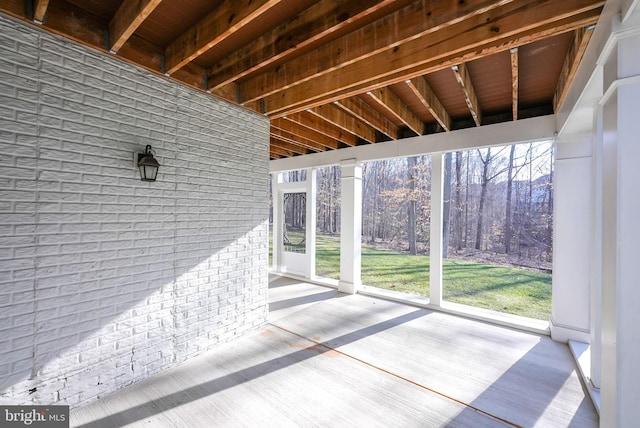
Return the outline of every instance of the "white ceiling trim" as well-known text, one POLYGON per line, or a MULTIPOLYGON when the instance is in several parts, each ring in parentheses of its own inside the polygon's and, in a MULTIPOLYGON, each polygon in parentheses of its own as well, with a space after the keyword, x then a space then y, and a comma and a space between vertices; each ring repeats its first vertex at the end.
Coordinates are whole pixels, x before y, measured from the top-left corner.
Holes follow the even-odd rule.
POLYGON ((270 162, 270 169, 272 173, 308 168, 321 167, 340 164, 343 160, 354 159, 360 162, 394 158, 416 156, 429 154, 481 148, 486 147, 525 143, 553 139, 556 133, 556 120, 555 115, 549 115, 538 117, 484 126, 407 138, 399 140, 333 150, 301 156, 272 160, 270 162))

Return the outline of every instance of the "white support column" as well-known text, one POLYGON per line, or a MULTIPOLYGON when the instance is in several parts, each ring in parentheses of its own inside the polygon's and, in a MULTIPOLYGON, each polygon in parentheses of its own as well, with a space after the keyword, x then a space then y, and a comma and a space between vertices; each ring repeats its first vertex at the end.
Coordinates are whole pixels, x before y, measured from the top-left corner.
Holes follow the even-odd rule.
POLYGON ((315 277, 316 249, 316 197, 317 191, 316 174, 317 168, 308 168, 306 176, 306 244, 306 254, 308 259, 307 264, 307 277, 311 278, 315 277))
POLYGON ((591 263, 590 322, 590 353, 589 357, 590 365, 588 374, 592 386, 599 389, 601 385, 601 352, 602 298, 603 226, 603 149, 602 145, 603 133, 602 106, 596 107, 594 120, 596 132, 593 148, 592 165, 592 225, 591 240, 592 246, 590 259, 591 263))
POLYGON ((640 195, 640 169, 638 165, 640 158, 640 58, 640 10, 628 22, 615 28, 615 44, 604 64, 604 82, 605 94, 602 101, 602 158, 603 207, 602 256, 602 350, 601 373, 601 427, 621 427, 636 426, 640 418, 640 407, 637 402, 640 395, 640 292, 638 245, 640 241, 640 195))
POLYGON ((552 298, 552 311, 550 323, 552 339, 563 342, 570 340, 590 343, 590 309, 592 208, 592 149, 593 139, 591 134, 559 137, 555 143, 554 194, 554 220, 552 298))
POLYGON ((280 186, 284 180, 282 172, 272 174, 272 198, 273 218, 272 241, 272 267, 274 271, 279 272, 281 271, 282 258, 282 225, 283 219, 282 202, 282 193, 280 190, 280 186))
POLYGON ((442 271, 443 251, 442 246, 443 238, 443 181, 444 183, 443 153, 433 153, 431 157, 431 206, 430 229, 430 303, 434 305, 441 306, 443 294, 442 271))
POLYGON ((340 278, 338 291, 354 295, 361 286, 361 242, 362 208, 362 165, 354 159, 340 161, 341 171, 341 217, 340 248, 340 278))

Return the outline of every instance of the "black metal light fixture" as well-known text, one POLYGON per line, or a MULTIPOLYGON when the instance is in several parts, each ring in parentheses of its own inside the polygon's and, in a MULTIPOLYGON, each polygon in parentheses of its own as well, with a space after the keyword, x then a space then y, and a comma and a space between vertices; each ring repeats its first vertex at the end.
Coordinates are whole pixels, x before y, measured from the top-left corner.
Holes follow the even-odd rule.
POLYGON ((160 164, 157 161, 153 156, 154 152, 151 145, 147 145, 144 153, 138 153, 138 159, 137 166, 138 166, 142 182, 143 181, 155 181, 156 179, 160 164))

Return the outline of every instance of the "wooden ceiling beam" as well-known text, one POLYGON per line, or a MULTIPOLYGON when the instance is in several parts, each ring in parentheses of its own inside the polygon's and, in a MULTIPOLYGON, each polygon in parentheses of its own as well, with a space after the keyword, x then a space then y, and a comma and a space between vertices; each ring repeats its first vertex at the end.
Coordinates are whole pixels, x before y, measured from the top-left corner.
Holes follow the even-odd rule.
POLYGON ((344 130, 357 136, 371 143, 376 143, 375 135, 375 131, 370 127, 361 121, 350 115, 332 104, 326 104, 309 110, 309 112, 344 130))
POLYGON ((294 156, 294 152, 278 146, 277 142, 275 142, 273 138, 271 138, 270 143, 270 156, 287 157, 289 157, 294 156))
POLYGON ((296 135, 272 126, 271 131, 271 136, 282 141, 285 141, 298 146, 307 150, 311 152, 321 152, 327 149, 318 144, 300 137, 296 135))
POLYGON ((418 135, 422 135, 424 132, 424 124, 418 116, 413 113, 403 101, 394 93, 389 88, 385 87, 367 92, 371 99, 376 102, 403 123, 410 129, 418 135))
POLYGON ((131 36, 140 25, 163 0, 125 0, 120 6, 111 20, 109 26, 110 44, 110 51, 115 54, 131 36))
POLYGON ((294 154, 304 155, 309 153, 309 150, 284 138, 277 135, 272 134, 270 141, 270 149, 278 148, 283 149, 287 152, 294 154))
POLYGON ((272 120, 271 123, 273 127, 286 131, 305 140, 313 142, 320 150, 333 149, 337 149, 340 147, 340 143, 336 140, 323 134, 302 125, 285 117, 272 120))
MULTIPOLYGON (((402 38, 405 25, 412 22, 411 17, 391 25, 387 22, 400 16, 394 13, 365 28, 372 30, 371 34, 358 33, 365 43, 378 42, 382 48, 359 55, 361 46, 328 44, 347 51, 328 51, 336 58, 334 63, 311 64, 293 59, 285 64, 293 74, 269 72, 276 70, 276 64, 268 61, 243 76, 254 76, 263 66, 272 70, 262 74, 277 87, 282 84, 281 78, 284 74, 292 83, 271 93, 263 101, 260 97, 243 104, 261 113, 269 114, 272 120, 275 148, 269 152, 274 157, 289 156, 361 143, 360 138, 375 141, 375 132, 367 138, 350 133, 359 126, 346 122, 338 125, 313 115, 320 110, 334 110, 370 131, 377 129, 386 134, 397 134, 397 127, 364 100, 367 91, 377 91, 390 84, 413 79, 418 82, 418 76, 498 52, 595 22, 600 12, 603 1, 589 0, 530 0, 502 0, 495 3, 487 0, 423 0, 412 2, 412 8, 422 8, 426 15, 415 15, 415 19, 424 23, 434 14, 443 22, 421 34, 402 38), (447 20, 436 8, 447 5, 448 11, 461 6, 473 11, 447 20), (306 91, 302 101, 288 89, 306 91), (381 118, 392 126, 384 132, 382 123, 372 124, 381 118), (540 12, 544 9, 554 8, 554 19, 540 12), (564 3, 569 3, 583 10, 576 15, 564 3), (311 131, 309 124, 316 121, 314 127, 324 127, 323 133, 311 131), (511 25, 511 19, 518 20, 520 30, 511 25), (542 24, 536 24, 527 20, 531 15, 542 24), (477 39, 481 29, 490 35, 477 39), (428 55, 418 53, 419 44, 428 55), (318 72, 306 75, 314 66, 318 72), (287 143, 298 147, 295 151, 287 143), (306 112, 314 107, 314 113, 306 112), (460 41, 464 36, 466 43, 460 41)), ((6 0, 0 8, 31 22, 38 14, 38 7, 43 8, 42 17, 48 17, 44 28, 105 52, 117 51, 119 57, 158 73, 164 73, 166 50, 143 39, 134 32, 152 11, 144 11, 144 7, 156 7, 161 0, 121 0, 121 6, 113 17, 100 18, 77 6, 76 0, 28 0, 33 6, 26 11, 23 0, 6 0), (122 26, 123 30, 113 30, 115 25, 122 26)), ((563 102, 591 33, 580 39, 580 31, 576 31, 574 41, 565 61, 554 99, 554 108, 559 109, 563 102)), ((200 90, 207 89, 207 78, 213 76, 191 60, 187 60, 172 73, 171 78, 200 90)), ((240 103, 249 78, 244 83, 219 86, 211 92, 233 102, 240 103)), ((512 55, 512 89, 513 119, 518 116, 517 55, 512 55)), ((345 7, 376 7, 372 0, 348 2, 337 0, 309 2, 312 7, 329 3, 345 3, 345 7)), ((400 3, 406 4, 410 0, 385 0, 388 10, 397 10, 400 3)), ((467 96, 470 111, 477 111, 476 123, 481 123, 480 108, 467 96)), ((294 57, 299 46, 291 45, 281 59, 294 57)), ((446 111, 443 106, 439 114, 432 113, 439 123, 446 123, 446 111)), ((239 1, 219 0, 215 4, 230 5, 239 1)), ((415 124, 410 128, 421 134, 423 126, 415 124)), ((407 82, 415 93, 426 92, 407 82)), ((311 58, 323 58, 321 48, 311 58)))
POLYGON ((474 87, 467 67, 465 63, 452 66, 451 68, 457 81, 461 88, 464 94, 465 101, 475 122, 476 126, 481 126, 482 118, 481 111, 474 87))
MULTIPOLYGON (((80 43, 86 45, 105 51, 105 37, 107 28, 104 22, 80 8, 72 4, 65 1, 55 1, 49 2, 46 11, 46 23, 42 23, 42 28, 57 34, 67 37, 80 43), (69 20, 69 15, 75 16, 73 20, 69 20)), ((31 17, 26 16, 25 2, 21 1, 22 10, 18 17, 27 21, 31 21, 31 17)), ((1 10, 6 11, 4 3, 1 10)))
POLYGON ((575 76, 579 64, 595 27, 591 26, 586 28, 581 28, 574 31, 573 39, 563 65, 554 96, 553 104, 554 108, 554 112, 558 112, 564 101, 569 87, 575 76))
POLYGON ((242 83, 242 99, 249 101, 269 95, 297 84, 335 70, 341 66, 363 60, 390 48, 398 49, 403 43, 434 33, 453 24, 508 3, 513 0, 467 0, 463 2, 447 0, 433 0, 428 2, 418 1, 338 39, 325 44, 312 51, 248 79, 242 83))
POLYGON ((35 23, 41 24, 45 21, 44 20, 47 10, 49 4, 49 0, 35 0, 34 9, 34 15, 33 19, 35 23))
POLYGON ((346 2, 342 0, 326 0, 315 3, 292 19, 287 21, 275 28, 262 34, 247 45, 220 61, 209 69, 208 79, 211 89, 219 88, 284 58, 340 30, 356 21, 364 18, 382 9, 390 7, 399 0, 371 0, 346 2))
POLYGON ((360 98, 358 97, 351 97, 335 101, 335 104, 346 112, 368 124, 368 125, 395 140, 399 139, 399 130, 397 126, 384 116, 360 98))
POLYGON ((258 0, 250 1, 224 0, 221 4, 203 18, 199 22, 176 39, 166 50, 166 73, 170 76, 186 64, 192 61, 215 45, 236 32, 282 0, 258 0))
POLYGON ((595 23, 602 9, 602 1, 568 0, 552 0, 531 2, 523 0, 516 0, 517 8, 505 6, 494 14, 483 14, 450 26, 425 38, 417 38, 398 48, 388 49, 362 61, 346 65, 329 73, 325 73, 287 89, 265 97, 265 112, 271 116, 286 114, 326 103, 439 70, 466 61, 483 57, 557 34, 595 23), (581 11, 576 14, 576 7, 581 11))
POLYGON ((512 48, 510 51, 511 66, 512 86, 512 115, 514 121, 518 120, 518 114, 519 92, 519 69, 518 48, 512 48))
MULTIPOLYGON (((260 102, 256 101, 254 102, 242 104, 242 106, 248 109, 256 112, 260 114, 263 114, 262 110, 262 106, 260 102)), ((215 91, 211 93, 213 93, 215 96, 216 92, 215 91)))
POLYGON ((478 45, 474 50, 466 50, 458 55, 447 57, 424 64, 420 64, 365 82, 361 82, 349 90, 343 90, 342 97, 360 93, 375 88, 396 83, 421 75, 425 75, 464 62, 486 57, 516 47, 535 42, 550 37, 584 27, 595 25, 603 8, 599 7, 552 23, 547 23, 542 26, 510 38, 504 38, 497 46, 495 40, 478 45))
MULTIPOLYGON (((223 87, 211 90, 208 90, 208 92, 214 95, 224 99, 232 103, 238 103, 238 91, 237 84, 232 83, 223 87)), ((248 105, 254 105, 257 103, 248 103, 248 105)))
MULTIPOLYGON (((58 34, 102 52, 108 54, 107 45, 108 23, 97 18, 83 9, 64 0, 57 0, 49 3, 46 13, 46 23, 42 24, 43 28, 53 33, 58 34), (68 19, 71 15, 75 19, 68 19)), ((118 57, 155 73, 164 75, 163 62, 163 49, 133 34, 124 44, 118 53, 118 57)), ((204 68, 191 63, 172 76, 175 80, 199 90, 204 90, 204 84, 206 75, 204 68)), ((26 10, 22 1, 12 0, 10 2, 0 5, 1 10, 26 21, 32 21, 32 17, 26 15, 26 10)))
POLYGON ((345 131, 341 129, 321 118, 307 111, 286 115, 287 119, 314 130, 343 143, 348 146, 354 146, 358 144, 358 139, 354 134, 345 131))
POLYGON ((25 0, 4 0, 0 6, 0 10, 3 12, 20 19, 32 21, 34 17, 30 15, 30 17, 26 16, 27 9, 25 6, 25 0))
POLYGON ((451 118, 442 104, 426 80, 422 75, 415 78, 407 80, 406 82, 409 87, 445 131, 451 131, 451 118))

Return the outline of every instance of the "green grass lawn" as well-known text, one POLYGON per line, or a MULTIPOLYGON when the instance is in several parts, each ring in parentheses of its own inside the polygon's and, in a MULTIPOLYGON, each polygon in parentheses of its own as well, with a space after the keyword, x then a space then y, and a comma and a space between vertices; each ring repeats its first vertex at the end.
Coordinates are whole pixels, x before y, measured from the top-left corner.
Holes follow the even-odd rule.
MULTIPOLYGON (((460 260, 446 259, 443 264, 443 300, 542 320, 549 320, 551 309, 551 275, 521 269, 483 264, 460 260)), ((429 296, 429 257, 408 255, 403 253, 374 249, 363 245, 362 252, 362 282, 366 285, 424 296, 429 296)), ((316 274, 323 277, 339 279, 339 238, 335 237, 318 235, 316 245, 316 274)))

